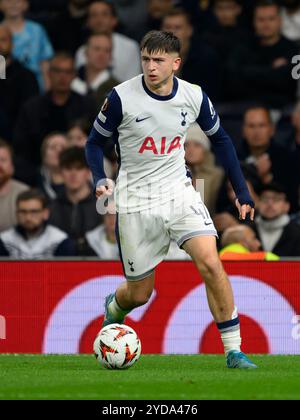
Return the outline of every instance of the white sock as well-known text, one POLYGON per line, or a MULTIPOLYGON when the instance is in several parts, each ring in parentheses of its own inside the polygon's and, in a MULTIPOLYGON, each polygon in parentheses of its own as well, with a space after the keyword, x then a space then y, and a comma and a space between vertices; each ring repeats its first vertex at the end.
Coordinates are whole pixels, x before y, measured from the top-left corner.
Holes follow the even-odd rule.
POLYGON ((227 355, 230 351, 235 350, 239 352, 241 351, 240 347, 241 347, 240 325, 237 310, 235 306, 232 316, 231 320, 216 324, 220 332, 222 341, 224 346, 225 355, 227 355))
POLYGON ((224 347, 224 351, 226 356, 230 351, 235 350, 239 352, 242 350, 240 349, 241 343, 240 328, 239 327, 236 331, 230 332, 221 332, 221 337, 224 347))
POLYGON ((122 321, 126 315, 131 311, 129 310, 125 310, 121 308, 117 301, 115 295, 112 301, 108 306, 108 309, 109 313, 113 320, 117 321, 115 322, 122 321))

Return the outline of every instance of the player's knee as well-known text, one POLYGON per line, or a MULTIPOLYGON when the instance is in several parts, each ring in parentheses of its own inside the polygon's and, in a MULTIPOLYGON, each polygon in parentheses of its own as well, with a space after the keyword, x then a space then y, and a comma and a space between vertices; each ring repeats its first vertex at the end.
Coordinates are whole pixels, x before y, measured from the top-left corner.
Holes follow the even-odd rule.
POLYGON ((222 272, 222 265, 218 255, 211 255, 213 256, 208 256, 200 261, 197 265, 201 274, 206 278, 212 278, 217 279, 222 272))

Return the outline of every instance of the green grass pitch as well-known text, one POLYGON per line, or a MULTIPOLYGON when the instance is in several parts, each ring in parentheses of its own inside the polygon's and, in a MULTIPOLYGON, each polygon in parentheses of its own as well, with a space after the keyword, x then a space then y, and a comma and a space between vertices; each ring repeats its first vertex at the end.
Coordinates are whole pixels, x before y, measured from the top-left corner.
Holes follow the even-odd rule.
POLYGON ((64 399, 123 400, 156 399, 160 400, 245 399, 300 399, 300 356, 251 356, 252 360, 260 367, 256 370, 244 371, 226 368, 224 356, 206 355, 180 356, 166 355, 144 355, 130 370, 118 371, 112 371, 100 368, 93 355, 64 356, 54 355, 49 356, 41 355, 0 355, 0 400, 9 399, 64 399))

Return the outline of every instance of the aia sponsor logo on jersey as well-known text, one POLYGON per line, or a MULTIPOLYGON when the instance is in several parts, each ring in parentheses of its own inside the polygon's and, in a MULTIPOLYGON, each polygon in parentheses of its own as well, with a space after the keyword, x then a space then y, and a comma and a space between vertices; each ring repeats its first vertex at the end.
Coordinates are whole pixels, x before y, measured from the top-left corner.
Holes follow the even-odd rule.
POLYGON ((166 154, 170 154, 173 150, 180 149, 181 147, 181 138, 180 136, 176 136, 171 142, 169 146, 167 148, 166 141, 166 137, 162 137, 159 142, 155 142, 154 138, 152 137, 148 137, 144 140, 142 145, 139 150, 140 155, 146 151, 152 151, 152 153, 156 155, 160 154, 162 155, 166 154))

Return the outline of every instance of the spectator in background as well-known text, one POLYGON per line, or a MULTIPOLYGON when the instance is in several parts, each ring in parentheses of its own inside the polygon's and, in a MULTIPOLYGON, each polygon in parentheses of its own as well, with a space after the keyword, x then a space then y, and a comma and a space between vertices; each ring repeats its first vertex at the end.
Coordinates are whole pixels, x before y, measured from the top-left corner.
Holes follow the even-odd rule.
MULTIPOLYGON (((300 211, 297 212, 292 214, 291 217, 291 221, 295 222, 296 223, 300 226, 300 211)), ((300 184, 298 187, 298 199, 299 209, 300 207, 300 184)))
MULTIPOLYGON (((131 78, 141 73, 139 44, 137 42, 119 33, 115 32, 118 22, 116 11, 113 3, 107 0, 93 0, 90 5, 88 11, 87 27, 92 34, 106 33, 112 37, 112 42, 113 46, 111 68, 113 77, 122 82, 131 78)), ((80 47, 76 54, 76 67, 79 68, 86 64, 86 45, 80 47)))
POLYGON ((243 132, 244 138, 237 150, 238 154, 240 160, 255 167, 262 183, 266 184, 273 181, 283 184, 289 197, 293 202, 293 208, 297 207, 295 200, 296 180, 293 176, 295 171, 293 167, 293 161, 288 151, 275 143, 273 137, 275 129, 270 116, 270 112, 265 108, 261 106, 255 106, 248 109, 244 115, 243 132))
POLYGON ((202 198, 211 215, 215 214, 215 208, 218 194, 223 181, 224 173, 222 169, 215 165, 215 160, 214 156, 210 151, 210 142, 198 125, 195 122, 188 130, 185 143, 185 156, 186 162, 191 172, 194 187, 198 190, 196 183, 203 180, 204 184, 201 193, 202 198))
POLYGON ((231 227, 227 228, 224 232, 221 239, 221 244, 222 248, 219 253, 222 261, 227 260, 265 260, 269 261, 273 260, 279 260, 278 256, 270 252, 260 251, 261 247, 261 243, 256 237, 255 233, 249 226, 245 225, 238 225, 231 227))
POLYGON ((184 8, 192 17, 193 23, 194 25, 200 33, 204 32, 208 28, 215 23, 215 20, 212 11, 212 0, 175 0, 175 6, 184 8))
POLYGON ((50 223, 65 231, 76 243, 76 247, 78 255, 84 252, 85 242, 85 234, 96 227, 101 223, 102 219, 96 210, 96 201, 90 181, 91 175, 85 157, 85 151, 81 148, 73 147, 63 151, 60 155, 60 166, 64 184, 64 190, 52 203, 50 207, 50 223))
MULTIPOLYGON (((292 126, 294 130, 293 136, 293 140, 291 146, 291 151, 295 153, 296 157, 296 167, 299 168, 300 164, 300 101, 298 101, 292 113, 291 120, 292 126)), ((300 178, 298 175, 298 179, 300 182, 300 178)), ((299 176, 299 172, 298 170, 298 174, 299 176)))
POLYGON ((103 33, 104 34, 95 34, 90 36, 86 45, 86 57, 87 61, 85 66, 80 67, 78 71, 78 76, 72 81, 72 90, 79 94, 86 95, 89 91, 93 93, 96 99, 96 105, 98 109, 100 109, 109 92, 120 82, 112 77, 109 66, 112 58, 112 40, 111 36, 103 33))
POLYGON ((133 38, 139 42, 142 38, 146 32, 145 28, 147 17, 147 6, 148 0, 114 0, 114 4, 116 8, 119 21, 119 28, 122 33, 129 37, 133 38))
POLYGON ((4 19, 3 23, 9 28, 13 35, 13 56, 36 75, 41 91, 48 90, 49 86, 48 69, 49 71, 49 61, 53 55, 53 49, 45 30, 41 25, 30 20, 26 20, 24 16, 28 8, 29 4, 27 0, 0 0, 0 6, 4 15, 4 19))
POLYGON ((293 153, 297 151, 299 145, 300 149, 300 102, 299 100, 291 107, 287 107, 281 114, 280 118, 276 122, 276 129, 274 137, 276 143, 287 149, 293 153))
POLYGON ((41 14, 51 14, 56 13, 60 11, 62 11, 68 0, 30 0, 30 7, 29 12, 35 16, 39 16, 41 14))
POLYGON ((11 142, 12 141, 13 127, 21 107, 29 98, 38 94, 39 90, 37 82, 33 73, 21 65, 18 61, 13 59, 12 54, 13 43, 12 39, 12 35, 8 27, 4 25, 0 25, 0 55, 4 57, 6 62, 6 80, 1 80, 0 99, 0 136, 5 138, 11 142))
POLYGON ((23 158, 27 165, 28 171, 35 170, 35 167, 40 164, 40 150, 42 142, 46 135, 55 131, 66 132, 70 123, 75 119, 82 118, 86 118, 92 122, 97 112, 96 109, 94 99, 90 97, 84 97, 76 93, 71 91, 71 83, 75 76, 74 62, 72 56, 66 53, 57 53, 55 57, 51 60, 50 69, 50 91, 46 94, 30 99, 22 108, 16 124, 14 136, 14 147, 19 156, 23 158))
POLYGON ((0 232, 1 232, 13 226, 16 222, 16 199, 19 193, 26 191, 30 187, 13 179, 14 172, 13 157, 13 153, 11 148, 9 144, 4 141, 5 140, 0 139, 0 232))
POLYGON ((174 4, 173 0, 148 0, 147 5, 147 9, 148 15, 146 27, 144 31, 144 34, 149 31, 152 30, 160 30, 161 26, 162 26, 163 18, 171 11, 174 6, 174 4))
POLYGON ((74 55, 79 46, 84 42, 86 34, 86 23, 88 6, 91 0, 68 0, 67 4, 62 13, 58 14, 55 18, 49 20, 47 27, 51 40, 56 51, 67 51, 74 55))
POLYGON ((237 47, 229 57, 228 68, 229 99, 249 101, 254 100, 262 103, 271 108, 279 109, 295 100, 296 94, 296 81, 291 77, 292 65, 291 61, 292 57, 298 53, 298 46, 281 35, 281 25, 280 8, 277 3, 271 0, 261 0, 256 4, 254 15, 255 39, 247 44, 237 47))
POLYGON ((68 238, 66 233, 53 226, 47 224, 49 217, 49 210, 47 206, 46 198, 39 192, 35 190, 31 190, 21 193, 17 198, 17 225, 8 230, 0 233, 0 256, 8 256, 21 259, 42 259, 57 256, 71 256, 75 255, 75 247, 71 240, 68 238))
POLYGON ((91 251, 87 255, 94 255, 98 256, 102 260, 118 260, 120 259, 118 246, 115 232, 116 218, 116 211, 114 203, 110 202, 107 207, 107 211, 103 217, 103 225, 98 226, 94 229, 86 233, 85 237, 88 247, 91 251))
POLYGON ((56 198, 58 194, 62 193, 64 188, 63 179, 59 162, 59 158, 61 153, 67 146, 67 140, 65 135, 61 133, 57 132, 56 133, 52 133, 45 137, 42 144, 41 148, 42 164, 39 171, 37 185, 39 188, 45 195, 48 199, 52 200, 56 198))
POLYGON ((91 127, 90 123, 86 120, 82 119, 79 119, 74 121, 69 125, 67 133, 67 139, 68 147, 77 147, 84 148, 86 144, 91 128, 91 127))
MULTIPOLYGON (((221 59, 222 66, 222 70, 225 71, 227 59, 230 53, 236 46, 249 40, 250 34, 240 22, 240 17, 242 10, 241 2, 237 0, 214 0, 212 3, 212 9, 214 20, 212 24, 207 26, 207 29, 202 33, 202 40, 215 49, 221 59)), ((222 85, 223 88, 226 96, 226 85, 222 85)))
POLYGON ((294 130, 293 135, 294 140, 292 150, 294 150, 294 147, 299 145, 300 147, 300 101, 298 101, 293 110, 291 116, 291 124, 294 130))
POLYGON ((259 216, 256 217, 255 222, 255 228, 259 239, 262 244, 263 250, 272 252, 282 257, 285 256, 300 256, 300 226, 290 220, 290 216, 288 215, 290 207, 284 188, 275 183, 271 183, 263 186, 259 196, 258 207, 259 216))
POLYGON ((219 92, 220 70, 220 64, 217 55, 213 49, 202 42, 198 35, 196 34, 192 25, 190 15, 183 9, 177 8, 171 10, 163 19, 162 26, 162 30, 174 33, 179 39, 181 43, 181 50, 182 66, 176 74, 179 77, 191 83, 200 85, 210 98, 216 100, 218 97, 219 92))
MULTIPOLYGON (((91 125, 85 120, 78 120, 72 122, 69 127, 67 134, 67 147, 72 147, 77 146, 75 147, 85 148, 86 143, 91 129, 91 125)), ((108 178, 113 179, 115 178, 115 174, 117 170, 115 159, 112 163, 107 157, 104 157, 104 169, 106 174, 108 178)))
POLYGON ((300 0, 281 0, 281 4, 282 6, 281 10, 282 26, 282 34, 288 39, 295 42, 300 43, 300 0))

